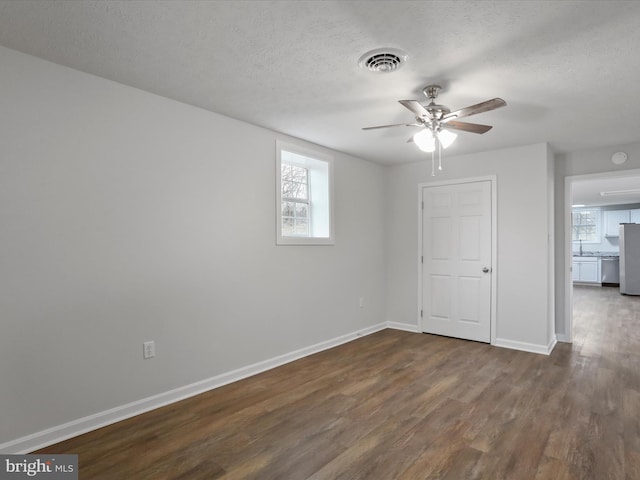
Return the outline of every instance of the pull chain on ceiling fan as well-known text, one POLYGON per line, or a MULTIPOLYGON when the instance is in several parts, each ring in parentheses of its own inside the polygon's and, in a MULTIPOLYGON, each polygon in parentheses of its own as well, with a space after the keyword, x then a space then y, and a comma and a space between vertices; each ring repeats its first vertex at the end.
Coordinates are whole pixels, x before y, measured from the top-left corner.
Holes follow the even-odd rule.
POLYGON ((423 127, 420 131, 413 135, 408 141, 416 144, 422 151, 432 153, 432 175, 435 175, 435 152, 438 151, 438 169, 442 171, 441 158, 441 150, 449 147, 455 140, 458 135, 450 130, 456 130, 470 133, 483 134, 490 130, 493 126, 458 121, 458 119, 492 110, 506 106, 506 102, 500 98, 495 98, 451 112, 446 106, 436 104, 435 101, 441 88, 439 85, 429 85, 422 90, 424 94, 430 101, 427 105, 423 105, 416 100, 399 100, 400 103, 414 114, 416 123, 406 123, 367 127, 362 130, 368 130, 401 126, 410 126, 423 127))

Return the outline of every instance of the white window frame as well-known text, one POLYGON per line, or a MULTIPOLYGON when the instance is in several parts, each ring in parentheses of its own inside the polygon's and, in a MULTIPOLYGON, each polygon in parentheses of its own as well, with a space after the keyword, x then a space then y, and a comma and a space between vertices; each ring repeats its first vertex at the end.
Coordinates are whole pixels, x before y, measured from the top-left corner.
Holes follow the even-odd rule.
POLYGON ((582 244, 594 244, 601 243, 601 236, 602 228, 601 230, 602 220, 602 210, 598 207, 581 207, 579 208, 572 208, 571 214, 572 216, 571 223, 571 227, 572 243, 577 245, 581 242, 578 240, 573 240, 573 216, 574 212, 595 211, 595 240, 582 240, 582 244))
POLYGON ((315 149, 277 140, 276 147, 276 245, 335 245, 334 228, 333 169, 333 157, 321 151, 315 149), (309 236, 287 236, 282 234, 282 188, 281 167, 283 162, 300 166, 308 169, 310 203, 309 210, 309 236))

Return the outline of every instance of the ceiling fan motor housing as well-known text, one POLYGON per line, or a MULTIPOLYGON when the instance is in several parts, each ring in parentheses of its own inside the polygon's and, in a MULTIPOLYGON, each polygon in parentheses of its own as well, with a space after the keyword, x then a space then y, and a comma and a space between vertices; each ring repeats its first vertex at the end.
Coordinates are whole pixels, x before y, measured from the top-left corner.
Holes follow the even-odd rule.
POLYGON ((439 105, 431 103, 425 107, 432 117, 436 119, 441 119, 445 114, 450 113, 450 109, 443 105, 439 105))
POLYGON ((432 119, 439 120, 446 114, 450 113, 450 109, 443 105, 436 104, 435 99, 438 95, 442 87, 439 85, 429 85, 423 89, 423 94, 431 100, 429 104, 424 107, 429 113, 432 119))

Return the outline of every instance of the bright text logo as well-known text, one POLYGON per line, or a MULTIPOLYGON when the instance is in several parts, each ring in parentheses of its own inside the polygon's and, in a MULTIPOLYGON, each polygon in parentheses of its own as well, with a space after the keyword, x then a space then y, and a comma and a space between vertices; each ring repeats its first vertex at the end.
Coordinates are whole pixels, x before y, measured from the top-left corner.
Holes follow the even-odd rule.
POLYGON ((7 480, 28 479, 33 478, 37 479, 60 480, 78 480, 78 455, 0 455, 0 480, 7 480))

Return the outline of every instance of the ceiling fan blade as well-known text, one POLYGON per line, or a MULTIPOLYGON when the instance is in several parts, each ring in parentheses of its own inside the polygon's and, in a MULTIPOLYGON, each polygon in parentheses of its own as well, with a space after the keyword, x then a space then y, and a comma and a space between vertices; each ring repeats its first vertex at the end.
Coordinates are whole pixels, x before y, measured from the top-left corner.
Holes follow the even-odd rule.
POLYGON ((394 124, 378 126, 367 127, 363 127, 362 130, 369 130, 385 128, 403 126, 422 126, 421 124, 417 123, 412 123, 410 124, 404 123, 400 124, 394 124))
POLYGON ((500 98, 495 98, 490 100, 489 100, 470 106, 454 111, 444 115, 443 120, 446 120, 452 118, 461 118, 473 115, 492 110, 502 107, 506 106, 506 102, 500 98))
POLYGON ((415 100, 399 100, 399 104, 400 103, 419 117, 425 116, 430 117, 429 113, 424 106, 415 100))
POLYGON ((441 123, 442 128, 457 130, 479 134, 483 134, 492 129, 492 126, 485 125, 465 122, 461 122, 453 120, 450 120, 445 123, 441 123))

